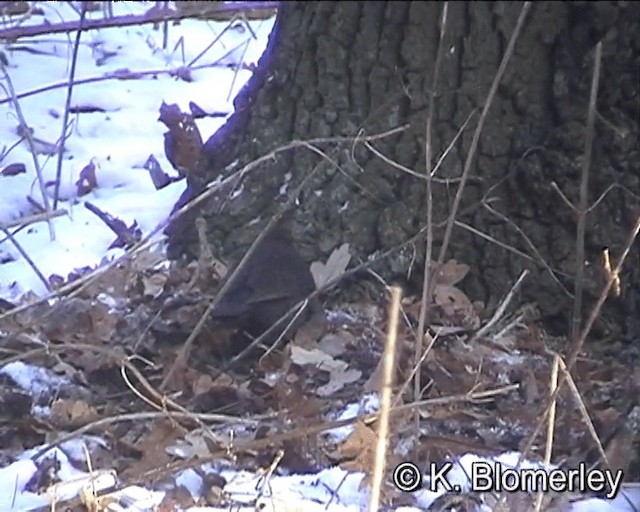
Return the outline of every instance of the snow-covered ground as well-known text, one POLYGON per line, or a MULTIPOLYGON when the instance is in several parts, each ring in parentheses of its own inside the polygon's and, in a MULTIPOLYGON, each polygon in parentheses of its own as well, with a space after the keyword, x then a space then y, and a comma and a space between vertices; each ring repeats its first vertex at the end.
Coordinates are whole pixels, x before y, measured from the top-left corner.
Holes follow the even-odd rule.
MULTIPOLYGON (((51 220, 56 239, 52 242, 47 224, 41 221, 15 233, 15 239, 46 278, 53 274, 65 277, 76 268, 94 266, 121 253, 119 249, 106 250, 116 237, 83 203, 87 201, 130 225, 135 221, 146 234, 165 219, 185 186, 182 180, 157 191, 144 164, 152 154, 167 174, 177 175, 164 156, 163 135, 167 128, 157 121, 160 103, 176 103, 186 112, 191 100, 208 112, 232 112, 232 99, 250 76, 250 70, 219 66, 194 70, 192 82, 185 82, 162 72, 129 80, 110 79, 74 86, 71 107, 92 107, 93 113, 73 114, 63 162, 59 207, 68 213, 51 220), (96 164, 97 188, 79 198, 75 184, 82 169, 92 161, 96 164)), ((134 72, 171 70, 191 62, 223 31, 228 24, 187 20, 178 25, 170 24, 167 50, 162 50, 162 32, 151 25, 95 30, 82 34, 77 63, 76 80, 102 76, 125 67, 134 72)), ((228 483, 224 489, 235 503, 247 503, 246 507, 233 510, 326 510, 330 512, 367 510, 367 494, 359 488, 363 474, 349 474, 337 468, 328 468, 315 475, 272 476, 269 483, 269 497, 262 497, 264 508, 255 508, 258 476, 228 469, 222 473, 228 483)), ((0 512, 28 511, 76 494, 87 484, 89 476, 73 467, 71 460, 82 459, 82 443, 104 442, 84 437, 53 448, 61 465, 57 476, 68 483, 56 485, 44 493, 32 493, 28 484, 38 469, 31 457, 43 447, 24 452, 0 470, 0 512)), ((6 69, 18 97, 31 90, 68 81, 75 33, 21 39, 1 48, 8 61, 6 69)), ((33 157, 25 140, 21 142, 16 130, 19 123, 14 105, 7 101, 0 105, 0 146, 7 148, 0 169, 12 164, 24 164, 27 172, 13 176, 0 176, 0 226, 39 212, 29 197, 42 204, 33 157)), ((273 24, 273 19, 250 22, 257 39, 252 39, 250 30, 240 21, 198 60, 197 65, 212 63, 222 58, 221 64, 257 64, 273 24)), ((23 115, 35 138, 55 144, 61 134, 67 87, 52 88, 18 99, 23 115)), ((29 291, 39 295, 46 294, 45 286, 13 243, 0 233, 0 297, 13 301, 29 291)), ((20 363, 13 363, 0 369, 20 386, 34 395, 60 384, 42 370, 20 363)), ((119 510, 154 510, 163 498, 163 491, 134 487, 123 490, 119 510)), ((77 15, 67 3, 38 3, 46 13, 24 22, 30 24, 77 19, 77 15)), ((621 494, 614 502, 592 499, 573 504, 574 511, 634 510, 621 494)), ((480 459, 470 454, 459 461, 449 480, 465 489, 471 462, 480 459)), ((403 512, 425 510, 440 493, 423 490, 416 494, 418 508, 405 507, 396 509, 403 512)), ((115 14, 142 13, 154 3, 114 2, 115 14)), ((46 181, 53 181, 56 174, 57 156, 37 155, 46 181)), ((177 475, 177 481, 198 496, 201 478, 191 470, 177 475)), ((205 140, 224 123, 224 118, 207 118, 196 121, 205 140)), ((633 503, 640 503, 639 492, 624 490, 633 503)), ((505 454, 500 461, 511 466, 517 454, 505 454)), ((100 476, 101 482, 113 483, 114 477, 107 472, 100 476)), ((200 507, 189 510, 225 511, 229 508, 200 507)), ((54 187, 47 187, 50 202, 54 187)), ((94 468, 98 473, 110 468, 94 468)), ((33 413, 47 414, 41 409, 33 413)))
MULTIPOLYGON (((114 239, 114 235, 104 223, 82 205, 87 201, 130 224, 135 220, 144 232, 148 232, 167 216, 186 185, 182 180, 157 192, 144 165, 150 155, 154 156, 168 175, 177 175, 164 155, 163 134, 167 129, 158 120, 160 103, 178 104, 183 111, 189 112, 189 102, 193 101, 207 112, 233 112, 232 100, 251 74, 247 69, 236 70, 225 66, 241 62, 256 64, 264 48, 273 23, 273 19, 251 23, 258 40, 253 39, 247 27, 239 21, 193 65, 199 66, 220 61, 221 65, 192 71, 193 82, 188 83, 163 73, 130 80, 107 80, 74 86, 71 107, 94 108, 94 113, 72 114, 70 132, 62 165, 59 208, 67 209, 69 214, 52 220, 56 241, 51 242, 47 223, 37 223, 14 235, 45 277, 56 274, 66 277, 73 269, 100 263, 114 239), (80 171, 92 161, 96 163, 97 188, 78 199, 76 185, 80 171)), ((185 20, 179 26, 169 25, 167 51, 162 50, 163 33, 150 25, 94 30, 82 35, 77 61, 76 80, 102 76, 124 68, 134 72, 171 70, 192 62, 226 27, 228 23, 210 23, 185 20)), ((50 84, 64 84, 68 81, 74 35, 55 34, 19 40, 3 49, 9 62, 7 72, 18 95, 50 84)), ((14 176, 0 176, 0 222, 5 223, 39 211, 27 198, 43 203, 36 177, 33 159, 26 140, 13 147, 20 139, 16 132, 19 122, 11 102, 0 105, 0 147, 12 148, 0 165, 25 164, 27 172, 14 176)), ((26 122, 36 138, 54 144, 61 137, 67 87, 58 87, 18 100, 26 122)), ((0 248, 0 296, 11 300, 29 289, 41 295, 46 288, 12 243, 4 241, 0 248)), ((42 3, 47 19, 53 23, 78 18, 66 3, 42 3)), ((52 182, 56 177, 57 156, 38 155, 45 182, 52 182)), ((224 117, 207 117, 196 121, 205 140, 224 123, 224 117)), ((142 13, 154 4, 114 3, 116 14, 142 13)), ((43 16, 36 16, 29 23, 43 23, 43 16)), ((51 185, 48 189, 51 202, 54 190, 51 185)))

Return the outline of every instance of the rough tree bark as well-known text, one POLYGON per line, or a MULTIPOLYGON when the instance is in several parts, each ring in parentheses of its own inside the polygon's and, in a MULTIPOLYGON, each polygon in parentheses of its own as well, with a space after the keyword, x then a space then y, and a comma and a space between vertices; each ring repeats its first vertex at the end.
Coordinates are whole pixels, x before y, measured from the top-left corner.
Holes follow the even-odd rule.
MULTIPOLYGON (((640 117, 640 6, 632 2, 535 2, 532 7, 485 124, 458 220, 476 231, 455 225, 449 256, 470 265, 471 271, 462 284, 470 298, 493 305, 503 296, 524 268, 533 270, 523 289, 523 300, 535 301, 548 319, 556 319, 561 329, 568 326, 575 262, 576 215, 551 186, 553 181, 570 201, 577 202, 595 43, 604 41, 596 130, 589 186, 590 202, 606 193, 587 215, 586 253, 590 269, 598 266, 601 249, 606 245, 617 256, 639 211, 640 150, 638 140, 640 117)), ((408 123, 406 132, 372 143, 386 157, 417 173, 424 173, 425 118, 439 37, 440 2, 284 2, 258 70, 236 100, 236 112, 222 129, 205 144, 210 173, 205 180, 192 179, 182 202, 201 190, 204 181, 232 173, 246 163, 291 140, 381 133, 408 123)), ((282 153, 234 186, 241 194, 224 190, 198 213, 208 217, 211 236, 223 256, 238 255, 275 210, 279 200, 318 165, 293 214, 293 235, 308 260, 324 258, 341 243, 349 242, 352 253, 362 258, 404 242, 426 224, 425 181, 396 168, 358 143, 320 145, 340 166, 331 166, 306 148, 282 153)), ((520 2, 451 2, 433 125, 434 158, 439 159, 472 112, 481 110, 522 6, 520 2)), ((478 116, 477 112, 441 164, 433 187, 437 250, 478 116)), ((636 248, 622 276, 623 297, 608 303, 606 314, 616 334, 640 335, 638 312, 640 270, 636 248)), ((400 250, 378 267, 385 275, 409 272, 419 283, 419 268, 424 259, 423 241, 400 250)), ((191 214, 169 228, 169 249, 172 256, 196 251, 191 214)), ((587 308, 604 281, 590 271, 585 293, 587 308)))

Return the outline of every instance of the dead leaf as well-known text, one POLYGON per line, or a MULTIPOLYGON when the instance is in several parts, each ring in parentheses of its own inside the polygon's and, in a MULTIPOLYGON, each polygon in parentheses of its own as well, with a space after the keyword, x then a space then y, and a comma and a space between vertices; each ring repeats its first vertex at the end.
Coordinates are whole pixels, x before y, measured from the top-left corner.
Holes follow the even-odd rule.
POLYGON ((81 170, 78 179, 75 184, 77 189, 77 195, 82 196, 87 194, 93 190, 98 186, 97 182, 96 171, 97 165, 94 158, 81 170))
POLYGON ((455 287, 450 285, 438 284, 434 290, 434 303, 442 307, 446 315, 451 315, 458 311, 462 311, 473 310, 473 305, 467 296, 462 291, 455 287))
POLYGON ((172 421, 164 420, 153 424, 149 431, 136 440, 135 448, 141 452, 140 459, 129 466, 123 471, 123 477, 140 474, 150 469, 161 467, 170 462, 169 447, 175 444, 178 439, 185 434, 185 429, 172 421))
POLYGON ((335 359, 318 349, 308 350, 293 344, 291 346, 291 360, 298 365, 310 365, 315 368, 329 372, 330 378, 328 383, 316 389, 316 394, 320 396, 328 396, 343 388, 347 384, 355 382, 362 376, 360 371, 348 368, 348 364, 343 361, 335 359))
POLYGON ((76 428, 87 424, 97 420, 100 416, 96 410, 84 401, 80 400, 59 399, 52 404, 51 411, 51 418, 54 424, 61 428, 76 428))
POLYGON ((110 308, 108 305, 101 302, 95 302, 89 311, 93 328, 93 337, 99 340, 107 341, 111 339, 116 330, 118 322, 118 317, 110 313, 110 308))
POLYGON ((354 335, 344 329, 339 331, 326 334, 318 343, 318 348, 323 352, 333 357, 339 356, 345 353, 347 346, 354 343, 355 339, 354 335))
MULTIPOLYGON (((440 267, 435 274, 436 284, 449 285, 453 286, 462 280, 466 275, 470 269, 469 265, 457 263, 456 259, 451 259, 440 267)), ((435 266, 437 264, 433 261, 431 265, 435 266)))
POLYGON ((317 398, 308 396, 305 390, 303 390, 300 381, 280 379, 275 383, 274 390, 277 400, 278 410, 285 411, 288 418, 294 419, 298 422, 303 418, 312 418, 316 419, 320 418, 323 404, 321 400, 317 398))
POLYGON ((380 391, 383 380, 383 373, 384 361, 381 357, 376 367, 372 373, 363 386, 363 391, 366 393, 376 392, 380 391))
POLYGON ((161 265, 166 261, 166 257, 162 252, 149 249, 147 249, 135 254, 135 257, 131 259, 132 265, 132 270, 139 272, 149 269, 156 269, 156 267, 161 265))
POLYGON ((314 346, 326 331, 327 327, 326 317, 324 311, 323 312, 314 314, 311 319, 298 328, 294 338, 297 345, 303 347, 309 347, 314 346))
POLYGON ((213 388, 213 381, 210 375, 201 374, 196 378, 192 384, 192 391, 194 395, 199 395, 209 391, 213 388))
POLYGON ((22 163, 14 163, 6 166, 0 171, 0 175, 8 177, 18 175, 26 172, 26 166, 22 163))
POLYGON ((319 369, 331 372, 332 370, 343 369, 348 366, 345 362, 336 360, 329 355, 317 349, 308 350, 291 343, 291 360, 298 365, 311 365, 319 369))
POLYGON ((352 432, 338 448, 330 455, 335 459, 343 461, 340 465, 343 469, 368 473, 374 465, 377 440, 377 435, 371 426, 366 425, 363 421, 357 421, 352 432))
POLYGON ((330 375, 330 381, 326 384, 317 388, 316 393, 317 395, 327 397, 332 395, 343 388, 347 385, 358 381, 362 374, 359 370, 349 369, 349 370, 338 372, 332 372, 330 375))
POLYGON ((164 289, 165 284, 167 280, 167 274, 155 273, 149 276, 142 276, 142 282, 144 291, 144 295, 149 297, 158 298, 162 293, 164 289))
POLYGON ((159 163, 152 153, 143 166, 148 171, 153 184, 156 190, 159 190, 176 181, 176 178, 173 178, 163 171, 159 163))
POLYGON ((329 282, 341 276, 345 271, 351 258, 349 251, 349 244, 345 243, 333 251, 325 264, 318 261, 312 263, 310 269, 314 279, 317 288, 319 289, 329 282))
POLYGON ((166 452, 174 456, 185 459, 191 459, 201 457, 205 457, 210 454, 209 446, 205 440, 205 436, 208 436, 201 430, 196 430, 187 433, 182 440, 180 439, 166 447, 166 452))

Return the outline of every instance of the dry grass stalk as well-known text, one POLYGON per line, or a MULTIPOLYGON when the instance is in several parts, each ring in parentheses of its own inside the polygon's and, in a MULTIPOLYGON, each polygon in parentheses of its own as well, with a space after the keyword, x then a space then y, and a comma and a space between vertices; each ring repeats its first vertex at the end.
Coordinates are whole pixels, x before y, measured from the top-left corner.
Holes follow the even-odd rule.
MULTIPOLYGON (((432 167, 432 121, 435 108, 435 92, 437 87, 447 25, 448 4, 446 1, 443 5, 440 22, 440 31, 436 59, 434 66, 433 79, 429 96, 429 104, 425 126, 425 166, 427 221, 427 230, 421 303, 418 322, 418 334, 415 345, 414 356, 414 365, 416 369, 414 381, 414 400, 419 400, 422 389, 420 363, 424 343, 425 327, 428 321, 429 305, 432 295, 434 286, 431 277, 435 273, 431 267, 433 250, 433 214, 432 181, 433 174, 432 167)), ((416 411, 414 419, 416 434, 419 432, 420 414, 416 411)))
POLYGON ((377 426, 377 441, 369 507, 369 512, 376 512, 379 508, 383 479, 385 471, 389 437, 389 425, 391 406, 391 402, 395 372, 395 362, 398 326, 401 303, 402 289, 397 286, 390 287, 391 295, 391 301, 389 311, 389 323, 383 358, 383 380, 380 392, 380 408, 377 426))
MULTIPOLYGON (((547 424, 547 436, 545 446, 544 464, 548 467, 549 466, 551 459, 554 435, 557 401, 553 401, 551 407, 547 424)), ((561 362, 561 358, 555 353, 553 362, 551 376, 550 374, 549 389, 550 395, 553 396, 558 384, 558 372, 561 362)), ((541 489, 536 497, 535 510, 537 512, 541 511, 544 495, 543 491, 541 489)))
POLYGON ((602 49, 602 42, 599 42, 596 47, 587 120, 584 153, 581 176, 575 251, 576 258, 575 263, 576 273, 574 283, 574 305, 571 326, 571 339, 575 338, 579 332, 581 320, 584 264, 585 250, 584 248, 587 210, 588 206, 588 184, 593 145, 597 98, 601 67, 602 49))

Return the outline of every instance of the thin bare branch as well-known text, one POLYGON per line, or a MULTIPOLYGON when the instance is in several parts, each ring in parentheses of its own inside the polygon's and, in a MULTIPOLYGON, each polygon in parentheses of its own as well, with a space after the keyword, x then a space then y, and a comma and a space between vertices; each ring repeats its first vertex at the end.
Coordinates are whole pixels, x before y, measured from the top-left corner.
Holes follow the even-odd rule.
POLYGON ((525 269, 520 275, 504 299, 494 313, 492 317, 482 328, 478 330, 468 343, 470 345, 477 339, 481 337, 489 331, 499 320, 504 314, 508 306, 511 302, 516 292, 520 287, 526 276, 528 275, 529 271, 525 269))
POLYGON ((74 82, 81 36, 86 18, 87 8, 86 3, 82 2, 80 8, 81 10, 78 29, 75 40, 73 44, 66 99, 62 122, 62 128, 58 146, 57 147, 57 156, 56 177, 54 186, 53 203, 53 210, 57 209, 59 197, 59 193, 61 181, 63 155, 69 127, 69 115, 74 82))
MULTIPOLYGON (((447 25, 448 2, 445 2, 442 7, 439 38, 431 88, 429 95, 429 103, 425 125, 425 150, 426 206, 427 228, 422 291, 417 331, 418 335, 416 341, 414 353, 414 367, 419 367, 422 354, 429 312, 429 305, 434 289, 432 277, 433 233, 433 206, 432 187, 433 173, 432 153, 433 149, 432 138, 432 128, 435 109, 435 98, 443 52, 444 42, 447 25)), ((421 372, 418 368, 415 374, 413 394, 414 400, 418 400, 422 391, 421 372)), ((417 410, 414 419, 416 435, 419 435, 419 415, 417 410)))
MULTIPOLYGON (((146 77, 155 77, 159 75, 169 75, 174 76, 178 74, 176 68, 166 69, 166 68, 141 71, 133 71, 125 68, 109 72, 97 77, 90 77, 76 80, 74 83, 75 86, 111 80, 134 80, 146 77)), ((27 91, 15 95, 15 98, 21 99, 57 89, 68 87, 69 83, 66 81, 51 84, 27 91)), ((213 62, 190 67, 191 70, 205 69, 217 66, 227 57, 245 43, 239 43, 213 62)), ((7 97, 0 99, 0 105, 11 102, 12 98, 9 94, 7 97)))
POLYGON ((596 107, 600 75, 602 51, 602 42, 600 41, 596 46, 588 112, 587 117, 585 142, 580 185, 580 195, 578 209, 578 218, 576 234, 574 294, 574 304, 571 325, 571 337, 574 338, 578 333, 580 327, 582 312, 582 300, 584 271, 586 218, 588 205, 588 185, 594 135, 594 127, 596 115, 596 107))
POLYGON ((459 184, 453 201, 452 210, 447 223, 438 259, 439 266, 443 263, 449 243, 454 223, 462 198, 464 189, 476 151, 484 124, 501 80, 508 64, 514 51, 515 45, 523 26, 528 12, 531 6, 531 1, 526 1, 523 5, 513 32, 498 70, 494 78, 482 110, 479 121, 473 136, 464 166, 461 180, 459 184))
MULTIPOLYGON (((42 197, 45 212, 49 214, 52 211, 47 193, 41 166, 38 158, 34 140, 16 95, 11 78, 4 64, 0 58, 0 68, 4 76, 6 83, 6 90, 14 106, 20 125, 24 130, 24 136, 29 146, 33 158, 35 170, 39 187, 42 197)), ((50 218, 47 221, 51 241, 55 240, 55 231, 50 218)))

